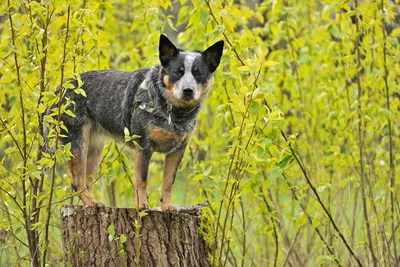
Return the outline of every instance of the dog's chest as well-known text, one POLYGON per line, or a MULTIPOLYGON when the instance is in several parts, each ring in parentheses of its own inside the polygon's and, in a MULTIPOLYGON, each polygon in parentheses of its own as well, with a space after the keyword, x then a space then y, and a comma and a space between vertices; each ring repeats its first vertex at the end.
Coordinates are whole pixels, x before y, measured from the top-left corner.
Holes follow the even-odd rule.
POLYGON ((190 133, 185 133, 181 135, 177 135, 179 134, 173 132, 169 132, 164 129, 163 129, 159 127, 153 126, 149 128, 150 132, 150 135, 152 146, 153 151, 165 153, 169 153, 174 151, 179 148, 183 145, 187 143, 190 137, 190 133))

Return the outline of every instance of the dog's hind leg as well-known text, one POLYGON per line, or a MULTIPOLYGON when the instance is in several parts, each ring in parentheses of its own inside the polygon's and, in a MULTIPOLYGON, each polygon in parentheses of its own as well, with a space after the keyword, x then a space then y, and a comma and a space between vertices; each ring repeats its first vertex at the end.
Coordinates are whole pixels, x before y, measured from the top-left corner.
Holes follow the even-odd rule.
POLYGON ((104 140, 100 137, 94 133, 92 133, 91 135, 90 133, 90 138, 88 148, 86 164, 86 174, 88 187, 88 191, 92 194, 92 189, 93 181, 97 174, 99 169, 99 166, 101 162, 103 149, 104 147, 104 140))
POLYGON ((75 191, 80 193, 79 197, 85 205, 92 206, 96 205, 99 206, 104 206, 101 202, 96 201, 92 196, 87 188, 85 180, 86 172, 87 156, 89 145, 89 137, 90 125, 85 125, 78 131, 71 133, 70 131, 71 145, 71 151, 74 156, 69 162, 69 167, 71 172, 72 178, 72 186, 75 191))

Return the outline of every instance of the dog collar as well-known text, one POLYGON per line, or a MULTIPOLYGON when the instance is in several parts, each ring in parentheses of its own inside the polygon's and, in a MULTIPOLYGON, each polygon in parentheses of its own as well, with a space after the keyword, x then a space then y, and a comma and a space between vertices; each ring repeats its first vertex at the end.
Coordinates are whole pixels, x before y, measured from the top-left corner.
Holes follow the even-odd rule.
POLYGON ((172 107, 173 106, 169 105, 168 110, 168 116, 166 116, 162 113, 157 110, 154 106, 152 102, 149 103, 139 102, 138 107, 140 109, 154 115, 167 119, 169 125, 172 125, 172 121, 171 116, 172 107))
POLYGON ((154 101, 152 96, 148 88, 147 82, 146 78, 140 85, 136 94, 138 97, 138 93, 145 91, 143 94, 148 96, 149 101, 141 100, 136 99, 136 96, 134 102, 134 106, 148 113, 162 118, 166 120, 167 120, 169 125, 172 126, 172 107, 173 109, 172 103, 167 102, 167 114, 164 113, 159 111, 154 104, 154 101))

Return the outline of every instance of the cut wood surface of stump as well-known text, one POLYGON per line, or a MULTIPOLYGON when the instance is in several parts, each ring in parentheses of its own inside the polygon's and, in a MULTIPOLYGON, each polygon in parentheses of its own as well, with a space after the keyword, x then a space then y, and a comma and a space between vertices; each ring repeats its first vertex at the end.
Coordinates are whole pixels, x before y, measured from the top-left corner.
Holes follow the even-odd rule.
POLYGON ((66 266, 201 266, 210 266, 208 259, 210 252, 203 237, 199 232, 200 226, 200 208, 204 205, 183 208, 177 212, 164 212, 156 210, 150 210, 138 213, 136 209, 126 208, 98 207, 92 207, 76 205, 69 205, 61 208, 63 248, 66 266))

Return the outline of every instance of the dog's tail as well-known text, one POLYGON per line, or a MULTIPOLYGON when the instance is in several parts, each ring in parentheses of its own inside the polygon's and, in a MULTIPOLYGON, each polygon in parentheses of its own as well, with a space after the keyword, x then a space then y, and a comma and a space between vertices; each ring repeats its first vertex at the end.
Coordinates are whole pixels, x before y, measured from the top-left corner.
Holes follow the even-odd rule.
POLYGON ((54 148, 53 149, 50 145, 50 139, 49 135, 50 133, 50 129, 44 124, 45 117, 49 115, 51 111, 50 107, 48 107, 44 114, 43 123, 43 144, 42 151, 46 153, 51 155, 55 153, 54 148))
POLYGON ((45 126, 44 125, 43 132, 43 140, 44 138, 43 147, 43 152, 47 153, 48 154, 53 154, 55 152, 53 148, 50 145, 49 132, 49 128, 45 126))

